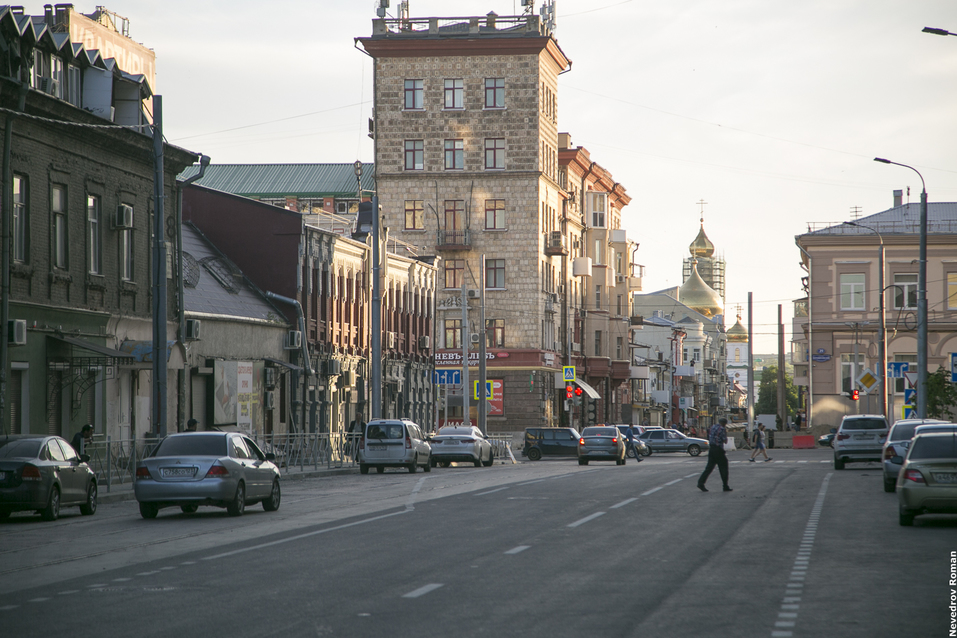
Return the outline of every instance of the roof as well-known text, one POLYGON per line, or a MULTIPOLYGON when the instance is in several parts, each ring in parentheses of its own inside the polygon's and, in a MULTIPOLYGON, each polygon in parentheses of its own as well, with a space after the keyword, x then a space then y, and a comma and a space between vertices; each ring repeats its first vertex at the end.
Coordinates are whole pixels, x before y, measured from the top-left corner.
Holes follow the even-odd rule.
POLYGON ((184 256, 184 303, 186 312, 235 317, 252 320, 287 322, 282 313, 272 305, 232 262, 226 258, 190 223, 184 223, 182 228, 184 256))
MULTIPOLYGON (((868 216, 847 222, 829 223, 825 225, 809 225, 809 231, 801 236, 842 236, 873 235, 875 231, 884 236, 893 235, 912 235, 920 233, 920 203, 908 203, 868 216)), ((957 202, 927 202, 927 234, 957 234, 957 202)))
MULTIPOLYGON (((354 163, 330 164, 235 164, 209 165, 202 179, 193 182, 208 188, 234 194, 257 198, 273 198, 291 196, 302 198, 335 197, 356 197, 358 188, 354 163)), ((375 188, 375 169, 373 163, 362 163, 361 185, 363 193, 372 193, 375 188)), ((179 174, 179 179, 188 179, 198 172, 199 166, 191 166, 179 174)))

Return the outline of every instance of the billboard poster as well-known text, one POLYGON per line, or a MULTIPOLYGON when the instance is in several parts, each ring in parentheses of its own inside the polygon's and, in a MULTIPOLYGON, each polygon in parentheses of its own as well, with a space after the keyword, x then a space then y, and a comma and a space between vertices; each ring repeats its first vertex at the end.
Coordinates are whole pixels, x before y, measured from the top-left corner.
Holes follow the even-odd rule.
POLYGON ((236 376, 238 392, 237 393, 237 411, 236 422, 240 429, 248 433, 252 431, 254 394, 253 389, 253 364, 250 362, 236 362, 237 370, 236 376))
POLYGON ((492 399, 488 400, 489 407, 488 416, 504 416, 504 379, 489 379, 492 385, 492 399))
POLYGON ((238 388, 237 375, 237 362, 216 360, 214 364, 214 396, 213 425, 237 425, 238 388))

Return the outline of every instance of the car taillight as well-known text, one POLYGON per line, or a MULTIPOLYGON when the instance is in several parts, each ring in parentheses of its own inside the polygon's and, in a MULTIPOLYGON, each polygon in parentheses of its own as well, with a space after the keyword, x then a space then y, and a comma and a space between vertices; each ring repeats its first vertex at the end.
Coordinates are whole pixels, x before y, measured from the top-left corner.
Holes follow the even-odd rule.
POLYGON ((907 480, 913 481, 916 483, 925 484, 925 480, 923 476, 919 470, 913 469, 908 469, 905 474, 904 479, 907 480))
POLYGON ((209 469, 206 474, 206 478, 224 478, 229 476, 229 472, 226 467, 218 463, 212 465, 209 469))
POLYGON ((613 444, 617 445, 618 440, 616 439, 618 438, 613 438, 612 441, 613 444))
POLYGON ((21 479, 24 480, 34 480, 38 481, 41 480, 41 474, 39 468, 35 466, 30 464, 25 464, 22 470, 21 479))
POLYGON ((141 466, 137 467, 135 477, 137 480, 144 479, 150 479, 151 477, 148 467, 141 466))
POLYGON ((579 445, 585 445, 585 443, 584 438, 580 438, 579 443, 579 445))
POLYGON ((837 434, 835 438, 838 440, 845 440, 850 438, 850 434, 837 434))
POLYGON ((412 447, 411 437, 408 434, 405 439, 405 445, 406 449, 411 449, 412 447))

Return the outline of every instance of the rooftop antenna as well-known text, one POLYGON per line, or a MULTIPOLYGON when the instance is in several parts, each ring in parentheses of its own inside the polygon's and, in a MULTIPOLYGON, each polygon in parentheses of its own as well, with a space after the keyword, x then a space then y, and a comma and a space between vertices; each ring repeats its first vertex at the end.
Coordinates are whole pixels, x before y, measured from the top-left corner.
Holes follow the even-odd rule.
POLYGON ((545 27, 548 32, 553 32, 557 30, 557 20, 555 10, 555 6, 556 0, 545 0, 541 9, 541 14, 545 27))
POLYGON ((522 15, 529 15, 533 12, 534 8, 534 0, 521 0, 523 8, 523 12, 522 15))
POLYGON ((851 219, 854 220, 860 219, 861 215, 862 208, 859 206, 852 206, 851 209, 851 219))
POLYGON ((409 0, 402 0, 399 5, 399 20, 409 20, 410 10, 409 4, 409 0))
POLYGON ((379 18, 385 18, 387 14, 387 10, 390 5, 390 0, 378 0, 378 5, 376 13, 379 18))

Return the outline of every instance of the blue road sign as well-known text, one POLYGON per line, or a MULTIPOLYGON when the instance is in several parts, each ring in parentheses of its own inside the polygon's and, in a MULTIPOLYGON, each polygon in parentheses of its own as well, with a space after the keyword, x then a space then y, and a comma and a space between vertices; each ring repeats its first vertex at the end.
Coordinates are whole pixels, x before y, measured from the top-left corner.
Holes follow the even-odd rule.
POLYGON ((904 405, 912 408, 916 408, 917 398, 917 391, 914 389, 904 389, 904 405))
POLYGON ((457 385, 461 384, 461 370, 435 370, 433 377, 433 385, 457 385))
POLYGON ((909 371, 909 364, 906 362, 888 362, 887 375, 888 378, 904 378, 904 373, 909 371))
POLYGON ((957 353, 951 353, 951 383, 957 383, 957 353))

